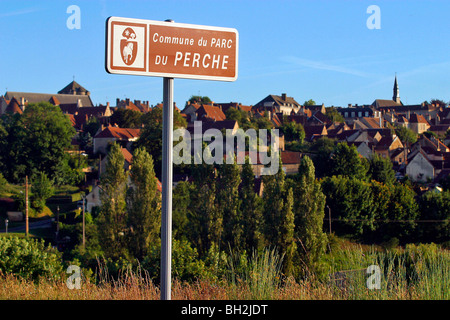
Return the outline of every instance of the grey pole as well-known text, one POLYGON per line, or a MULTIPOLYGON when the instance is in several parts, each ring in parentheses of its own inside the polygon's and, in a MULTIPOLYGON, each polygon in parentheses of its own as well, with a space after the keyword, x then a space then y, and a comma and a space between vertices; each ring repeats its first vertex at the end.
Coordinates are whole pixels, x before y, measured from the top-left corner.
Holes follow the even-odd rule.
POLYGON ((173 99, 173 88, 174 78, 163 78, 163 125, 162 156, 162 206, 161 229, 161 290, 161 300, 171 300, 171 267, 172 245, 172 184, 173 164, 172 160, 173 156, 173 112, 174 108, 173 99))

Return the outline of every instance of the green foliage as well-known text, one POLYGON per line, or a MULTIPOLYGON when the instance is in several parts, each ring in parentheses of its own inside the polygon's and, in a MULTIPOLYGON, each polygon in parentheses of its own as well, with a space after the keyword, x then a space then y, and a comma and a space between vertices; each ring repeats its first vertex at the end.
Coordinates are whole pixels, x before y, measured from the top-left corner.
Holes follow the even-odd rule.
POLYGON ((264 236, 268 245, 275 245, 285 257, 284 268, 285 273, 292 273, 294 253, 296 249, 294 239, 294 229, 293 196, 292 189, 286 181, 286 176, 282 168, 281 157, 279 160, 279 171, 274 175, 263 176, 264 188, 264 194, 263 198, 264 204, 263 214, 265 222, 264 236))
MULTIPOLYGON (((243 253, 231 252, 228 261, 228 265, 227 280, 231 283, 234 290, 237 290, 236 285, 241 282, 244 282, 247 286, 250 292, 250 296, 249 299, 257 300, 261 300, 273 299, 275 291, 281 284, 283 255, 280 255, 276 249, 271 249, 267 248, 261 251, 253 250, 251 256, 244 252, 243 253)), ((233 293, 237 296, 237 292, 233 293)))
POLYGON ((342 175, 355 178, 361 180, 366 180, 366 174, 368 168, 363 161, 366 161, 360 158, 355 146, 354 145, 350 146, 347 143, 343 142, 337 145, 331 157, 330 166, 330 175, 342 175))
POLYGON ((140 111, 128 109, 118 108, 113 114, 110 118, 110 123, 115 124, 116 124, 121 128, 138 128, 141 126, 142 122, 142 114, 140 111))
POLYGON ((4 177, 2 173, 0 171, 0 195, 4 193, 2 192, 5 192, 7 183, 8 183, 6 179, 4 177))
POLYGON ((428 242, 432 241, 437 242, 442 242, 450 240, 450 191, 445 191, 443 192, 425 192, 419 199, 420 220, 431 221, 435 221, 433 222, 421 223, 418 227, 419 238, 424 242, 428 242))
POLYGON ((71 125, 68 117, 62 113, 59 107, 54 106, 47 102, 42 102, 34 104, 29 104, 22 114, 9 114, 2 116, 2 122, 3 130, 0 134, 3 135, 2 148, 0 148, 0 157, 2 160, 2 166, 1 170, 9 181, 16 183, 21 182, 25 175, 31 176, 35 173, 40 172, 45 172, 49 178, 55 178, 55 173, 65 157, 65 152, 70 146, 71 139, 75 135, 75 131, 71 125))
POLYGON ((43 240, 21 238, 15 237, 0 237, 0 273, 7 274, 13 274, 29 280, 50 279, 57 279, 61 275, 62 267, 60 260, 60 254, 49 246, 46 246, 43 240))
POLYGON ((308 99, 310 100, 305 101, 303 105, 305 106, 309 106, 316 105, 316 102, 312 99, 308 99))
POLYGON ((188 233, 186 229, 189 223, 188 218, 191 205, 191 192, 194 192, 193 188, 191 183, 184 181, 180 181, 173 190, 172 207, 173 205, 172 216, 172 230, 174 238, 178 240, 186 239, 188 233))
POLYGON ((399 138, 404 144, 404 145, 409 146, 417 141, 418 136, 417 135, 414 131, 408 128, 404 127, 400 127, 396 129, 395 132, 399 138))
POLYGON ((241 172, 241 184, 239 190, 239 198, 241 201, 240 211, 241 209, 243 227, 245 231, 243 235, 244 239, 242 244, 247 252, 250 252, 254 249, 258 249, 262 248, 264 241, 263 233, 264 221, 262 211, 262 199, 255 192, 255 187, 253 167, 249 162, 248 156, 241 172))
MULTIPOLYGON (((319 264, 326 247, 327 239, 322 230, 324 216, 325 196, 322 191, 320 183, 315 178, 315 174, 314 165, 312 161, 308 156, 304 156, 301 161, 298 174, 293 185, 294 195, 295 231, 295 238, 299 240, 301 244, 297 246, 298 250, 299 256, 304 265, 309 272, 317 272, 319 268, 319 264)), ((303 273, 299 269, 296 273, 303 273)))
POLYGON ((327 137, 320 137, 319 139, 315 140, 313 144, 311 145, 310 152, 315 154, 312 158, 314 164, 316 177, 319 178, 326 176, 329 174, 331 166, 331 155, 335 147, 334 140, 330 139, 327 137))
POLYGON ((207 96, 192 95, 189 100, 190 104, 191 103, 208 104, 212 102, 210 98, 207 96))
POLYGON ((128 189, 127 198, 128 224, 130 228, 129 239, 129 248, 134 257, 138 259, 142 259, 146 255, 149 245, 159 239, 159 234, 161 223, 160 199, 157 190, 157 181, 153 167, 153 159, 144 149, 138 148, 133 152, 133 162, 130 174, 131 184, 128 189))
POLYGON ((230 245, 238 250, 243 247, 244 228, 242 216, 240 209, 240 202, 238 188, 241 182, 239 166, 235 162, 232 164, 223 164, 218 166, 216 183, 217 185, 217 193, 216 197, 217 201, 217 206, 219 213, 223 220, 223 229, 222 242, 226 245, 230 245))
POLYGON ((391 168, 393 167, 392 163, 389 159, 381 157, 381 156, 375 153, 369 160, 369 166, 368 175, 374 180, 387 184, 392 184, 396 181, 395 176, 395 171, 391 168))
POLYGON ((31 180, 31 194, 32 192, 31 201, 31 205, 39 214, 44 209, 46 201, 49 198, 54 195, 54 190, 53 183, 47 176, 44 172, 38 172, 31 180))
POLYGON ((329 107, 327 108, 326 109, 325 116, 333 122, 337 122, 344 123, 345 121, 344 117, 333 107, 329 107))
MULTIPOLYGON (((162 132, 163 126, 162 121, 163 109, 155 107, 149 112, 142 116, 142 123, 144 127, 141 131, 139 138, 134 145, 137 148, 144 147, 154 160, 154 169, 157 177, 161 177, 162 163, 162 132)), ((173 122, 174 130, 178 128, 186 128, 187 124, 186 120, 181 115, 178 111, 174 111, 174 118, 173 122)))
POLYGON ((282 129, 283 130, 286 141, 298 141, 302 143, 305 137, 305 132, 303 126, 299 123, 294 122, 296 121, 292 121, 290 122, 284 123, 282 129))
POLYGON ((105 254, 106 258, 113 258, 126 257, 127 255, 125 234, 127 221, 126 204, 125 198, 126 196, 126 187, 127 175, 123 169, 124 163, 124 157, 118 144, 114 143, 109 152, 105 172, 101 177, 101 187, 100 197, 102 205, 100 215, 98 219, 100 243, 105 254))
MULTIPOLYGON (((191 243, 185 240, 173 240, 172 245, 172 273, 174 277, 182 281, 189 280, 194 280, 197 278, 203 278, 207 277, 207 269, 204 261, 200 260, 198 252, 196 248, 192 248, 191 243)), ((153 244, 150 248, 148 254, 144 259, 142 263, 143 268, 147 270, 151 278, 157 281, 159 279, 160 271, 160 264, 161 248, 160 244, 153 244)))

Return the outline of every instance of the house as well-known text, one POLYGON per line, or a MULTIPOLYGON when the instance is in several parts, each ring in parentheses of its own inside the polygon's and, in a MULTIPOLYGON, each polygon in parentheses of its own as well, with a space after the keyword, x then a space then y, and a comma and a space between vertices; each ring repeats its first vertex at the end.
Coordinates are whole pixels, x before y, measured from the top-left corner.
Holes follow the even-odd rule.
POLYGON ((406 173, 410 178, 411 180, 419 182, 426 182, 431 179, 434 179, 435 175, 435 169, 433 165, 426 155, 423 151, 419 151, 410 159, 408 159, 408 163, 406 167, 406 173))
POLYGON ((374 109, 374 107, 368 106, 357 106, 359 105, 352 106, 350 103, 349 105, 346 109, 341 107, 336 109, 344 118, 346 121, 349 120, 364 117, 377 117, 377 118, 381 116, 381 112, 374 109))
POLYGON ((375 153, 379 155, 384 158, 390 159, 393 152, 398 149, 403 149, 404 147, 398 136, 394 135, 391 135, 387 136, 383 136, 376 144, 374 148, 375 153))
POLYGON ((195 111, 196 116, 196 120, 199 120, 204 122, 207 121, 221 121, 226 120, 226 117, 220 107, 216 107, 211 105, 203 105, 195 111))
POLYGON ((79 107, 92 107, 93 105, 90 95, 89 91, 80 86, 79 84, 74 81, 61 90, 56 94, 38 93, 23 92, 7 91, 4 96, 4 99, 10 101, 14 96, 23 112, 27 104, 31 103, 48 102, 54 105, 60 106, 71 105, 76 105, 79 107))
POLYGON ((426 131, 430 128, 430 125, 424 117, 423 115, 419 115, 419 114, 414 113, 410 115, 409 124, 409 128, 418 134, 420 134, 426 131))
POLYGON ((373 154, 368 142, 364 141, 357 141, 353 142, 347 142, 348 146, 355 145, 356 149, 361 156, 367 159, 369 159, 372 155, 373 154))
POLYGON ((280 112, 286 115, 290 115, 293 110, 296 114, 301 108, 301 106, 293 97, 288 97, 286 93, 282 93, 281 96, 277 95, 269 95, 263 99, 253 106, 253 110, 258 111, 263 111, 280 112))
POLYGON ((189 101, 188 101, 186 106, 181 112, 181 114, 185 114, 186 116, 187 122, 193 122, 197 120, 197 113, 196 115, 197 110, 201 107, 201 105, 197 103, 192 103, 189 101))
POLYGON ((305 133, 305 141, 309 141, 310 142, 323 136, 325 136, 328 134, 327 131, 326 125, 322 124, 323 125, 307 125, 304 127, 305 133))
POLYGON ((12 114, 17 113, 22 114, 24 109, 21 108, 19 103, 15 97, 14 96, 11 100, 7 100, 2 97, 2 102, 0 105, 0 115, 10 113, 12 114))
POLYGON ((124 100, 120 100, 118 97, 116 100, 116 110, 121 109, 128 109, 139 112, 144 113, 150 112, 149 101, 134 100, 134 102, 133 102, 129 100, 131 99, 127 98, 124 100))
MULTIPOLYGON (((279 155, 280 153, 282 164, 282 170, 288 175, 297 174, 298 172, 301 161, 301 152, 285 151, 280 151, 279 155)), ((262 162, 260 157, 260 153, 265 154, 267 152, 256 152, 242 151, 238 153, 237 157, 242 157, 242 156, 246 157, 248 156, 252 164, 252 166, 255 177, 260 178, 262 170, 266 166, 262 162), (242 155, 243 152, 246 155, 242 155)))
POLYGON ((102 127, 93 139, 93 152, 95 153, 100 152, 106 154, 107 150, 108 144, 115 142, 119 142, 123 147, 130 149, 131 144, 139 138, 140 133, 140 129, 122 128, 114 127, 112 126, 102 127))

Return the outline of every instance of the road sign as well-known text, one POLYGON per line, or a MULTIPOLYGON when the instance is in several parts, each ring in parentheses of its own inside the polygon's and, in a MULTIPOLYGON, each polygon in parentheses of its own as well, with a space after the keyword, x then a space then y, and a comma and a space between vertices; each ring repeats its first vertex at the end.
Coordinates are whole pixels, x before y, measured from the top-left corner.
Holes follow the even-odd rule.
POLYGON ((232 28, 226 28, 147 20, 115 17, 109 17, 106 23, 106 71, 110 73, 134 75, 225 81, 236 81, 238 74, 238 43, 239 39, 237 30, 232 28))

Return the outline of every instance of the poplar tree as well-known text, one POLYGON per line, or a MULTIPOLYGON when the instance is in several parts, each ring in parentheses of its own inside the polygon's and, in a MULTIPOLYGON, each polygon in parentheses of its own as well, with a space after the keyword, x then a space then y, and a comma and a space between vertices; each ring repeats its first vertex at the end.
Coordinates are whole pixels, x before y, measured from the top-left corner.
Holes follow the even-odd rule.
POLYGON ((234 164, 223 164, 218 166, 216 183, 217 197, 216 195, 217 207, 223 220, 223 232, 222 239, 225 245, 229 245, 234 249, 239 250, 243 248, 243 235, 244 231, 242 215, 240 209, 239 189, 238 189, 241 182, 240 171, 235 158, 234 164))
POLYGON ((99 224, 99 232, 100 242, 106 258, 118 259, 129 256, 126 247, 125 235, 127 222, 126 199, 127 175, 124 169, 124 157, 118 144, 114 143, 111 147, 107 157, 107 162, 105 171, 101 178, 101 185, 100 194, 101 206, 98 224, 99 224))
POLYGON ((264 185, 264 202, 265 236, 268 246, 273 245, 278 247, 280 251, 284 256, 284 261, 283 268, 284 272, 289 274, 292 270, 293 262, 293 252, 295 251, 294 232, 295 225, 293 211, 293 193, 286 180, 286 176, 283 170, 281 158, 279 160, 279 171, 274 175, 268 175, 263 177, 264 185))
POLYGON ((137 148, 133 154, 133 161, 130 173, 130 185, 127 195, 128 224, 130 229, 129 238, 129 249, 136 259, 142 260, 147 253, 151 243, 158 243, 161 224, 161 211, 160 194, 157 189, 157 180, 154 169, 152 156, 143 148, 137 148))
POLYGON ((295 180, 294 193, 295 230, 296 237, 301 243, 297 246, 300 259, 310 271, 316 271, 321 257, 325 252, 327 240, 326 236, 322 231, 324 215, 325 200, 325 196, 322 191, 320 183, 315 178, 315 170, 313 162, 308 156, 303 156, 299 169, 299 173, 295 180))
POLYGON ((247 252, 251 252, 254 249, 258 250, 264 245, 263 226, 262 201, 258 194, 255 191, 255 179, 252 165, 247 157, 241 172, 241 184, 239 190, 239 198, 241 201, 240 209, 242 216, 244 230, 243 239, 244 248, 247 252))
MULTIPOLYGON (((199 251, 200 255, 206 254, 213 243, 218 246, 222 237, 223 227, 223 218, 217 207, 216 198, 216 181, 217 173, 214 165, 203 162, 192 166, 192 172, 194 183, 193 191, 191 194, 191 209, 188 213, 188 237, 195 245, 199 251)), ((206 155, 210 151, 206 148, 206 155)))

